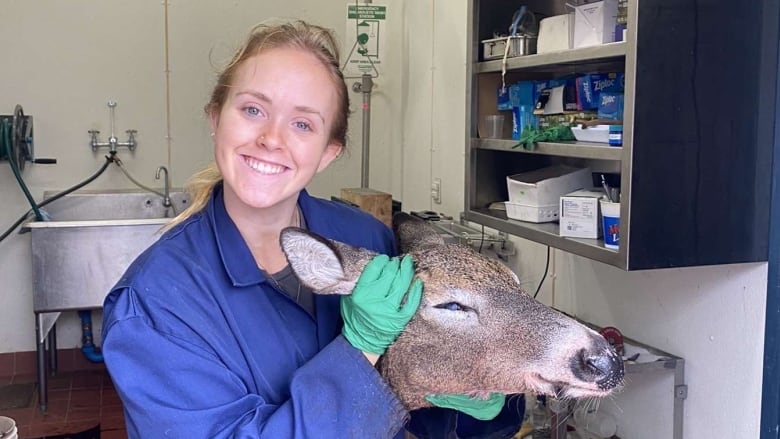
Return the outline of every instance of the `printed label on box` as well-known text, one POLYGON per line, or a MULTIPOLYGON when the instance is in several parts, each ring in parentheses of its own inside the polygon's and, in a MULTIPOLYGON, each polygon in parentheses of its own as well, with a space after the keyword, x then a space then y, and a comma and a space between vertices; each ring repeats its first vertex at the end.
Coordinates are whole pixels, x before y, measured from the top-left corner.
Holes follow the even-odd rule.
POLYGON ((601 234, 599 207, 599 200, 602 195, 601 191, 593 190, 580 190, 560 197, 559 235, 567 237, 586 238, 597 239, 601 234))

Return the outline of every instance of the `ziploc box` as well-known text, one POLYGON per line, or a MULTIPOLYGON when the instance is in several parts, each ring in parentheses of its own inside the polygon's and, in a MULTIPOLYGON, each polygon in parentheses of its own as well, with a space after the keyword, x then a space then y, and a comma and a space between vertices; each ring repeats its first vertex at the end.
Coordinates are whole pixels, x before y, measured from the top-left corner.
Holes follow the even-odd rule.
POLYGON ((533 113, 535 86, 535 81, 520 81, 509 86, 509 91, 512 108, 513 123, 512 126, 512 139, 520 139, 523 129, 527 126, 536 127, 536 119, 533 113))
POLYGON ((592 189, 585 189, 572 192, 560 197, 559 235, 565 237, 584 238, 597 239, 602 235, 601 218, 599 207, 599 199, 603 197, 604 193, 600 188, 594 188, 592 189))
POLYGON ((600 119, 623 120, 624 94, 615 92, 603 92, 599 94, 598 118, 600 119))
POLYGON ((599 101, 599 97, 602 92, 623 92, 625 85, 625 74, 622 72, 619 73, 614 72, 610 73, 596 73, 581 75, 576 78, 577 100, 579 110, 590 110, 598 108, 599 101))
POLYGON ((546 84, 547 88, 543 89, 538 96, 534 106, 534 114, 538 115, 561 114, 567 111, 576 111, 578 106, 577 102, 576 77, 568 77, 549 80, 546 84))
POLYGON ((592 174, 590 168, 579 168, 567 165, 560 164, 526 172, 507 176, 508 200, 505 204, 508 218, 537 223, 558 221, 559 205, 559 198, 563 195, 579 189, 592 187, 592 174))

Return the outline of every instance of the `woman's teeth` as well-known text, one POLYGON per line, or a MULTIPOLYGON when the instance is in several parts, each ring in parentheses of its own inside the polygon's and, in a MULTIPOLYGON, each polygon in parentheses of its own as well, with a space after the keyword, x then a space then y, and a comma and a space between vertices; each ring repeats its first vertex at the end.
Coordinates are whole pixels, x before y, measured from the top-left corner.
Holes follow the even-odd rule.
POLYGON ((248 166, 260 173, 265 174, 278 174, 284 171, 286 167, 277 165, 273 165, 254 159, 250 158, 246 158, 246 162, 248 166))

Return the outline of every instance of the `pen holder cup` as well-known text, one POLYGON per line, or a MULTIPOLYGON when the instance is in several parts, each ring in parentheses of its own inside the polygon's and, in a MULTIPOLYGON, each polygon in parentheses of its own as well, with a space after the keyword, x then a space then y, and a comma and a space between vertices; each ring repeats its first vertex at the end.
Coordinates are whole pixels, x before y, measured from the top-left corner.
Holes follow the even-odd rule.
POLYGON ((502 137, 505 117, 502 115, 485 115, 479 127, 479 138, 485 138, 498 139, 502 137))
POLYGON ((619 249, 620 235, 620 203, 616 203, 601 199, 600 202, 602 222, 604 245, 606 248, 615 249, 619 249))

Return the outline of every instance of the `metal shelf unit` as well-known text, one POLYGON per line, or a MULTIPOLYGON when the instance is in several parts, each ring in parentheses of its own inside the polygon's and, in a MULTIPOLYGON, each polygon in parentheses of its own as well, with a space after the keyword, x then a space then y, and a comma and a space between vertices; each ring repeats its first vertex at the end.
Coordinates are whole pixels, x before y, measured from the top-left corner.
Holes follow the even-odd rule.
MULTIPOLYGON (((502 29, 518 5, 510 0, 475 0, 469 3, 469 35, 467 88, 465 196, 464 219, 627 270, 767 261, 771 156, 775 110, 774 101, 761 96, 775 96, 775 84, 771 70, 778 43, 755 32, 744 42, 729 41, 726 48, 708 29, 717 28, 718 20, 735 21, 746 28, 761 26, 761 1, 735 12, 726 0, 717 0, 706 6, 688 2, 669 3, 665 0, 631 0, 628 4, 628 28, 626 41, 555 52, 509 58, 504 69, 503 60, 481 61, 481 41, 492 37, 494 29, 502 29), (496 89, 501 85, 523 80, 559 78, 573 74, 618 71, 625 73, 623 147, 583 142, 541 142, 531 152, 518 147, 507 126, 501 139, 478 138, 478 122, 483 115, 496 113, 496 89), (488 209, 492 203, 507 200, 506 176, 560 163, 591 168, 594 173, 606 173, 621 186, 621 244, 618 251, 605 248, 602 240, 576 239, 558 236, 558 223, 535 224, 508 219, 504 211, 488 209), (698 20, 697 27, 685 25, 698 20)), ((528 0, 526 7, 545 16, 569 13, 564 0, 528 0)))

